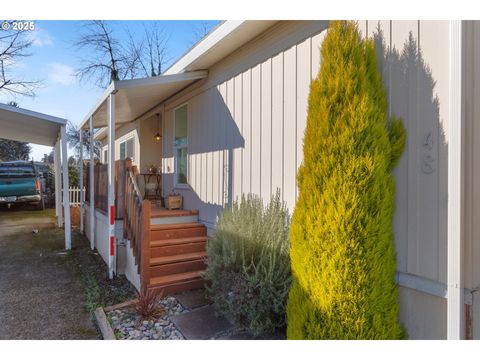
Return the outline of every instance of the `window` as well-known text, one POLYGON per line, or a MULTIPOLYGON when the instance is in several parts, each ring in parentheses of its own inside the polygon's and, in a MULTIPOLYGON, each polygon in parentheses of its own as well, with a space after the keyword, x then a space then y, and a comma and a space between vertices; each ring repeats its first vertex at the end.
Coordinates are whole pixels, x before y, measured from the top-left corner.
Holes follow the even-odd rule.
POLYGON ((104 149, 103 152, 103 163, 106 164, 108 163, 108 149, 104 149))
POLYGON ((174 144, 175 166, 175 185, 187 185, 188 181, 188 134, 187 130, 188 118, 188 109, 186 104, 174 110, 174 144))
POLYGON ((132 158, 130 159, 134 160, 134 138, 130 138, 130 139, 124 141, 120 143, 120 160, 123 160, 127 158, 132 158))

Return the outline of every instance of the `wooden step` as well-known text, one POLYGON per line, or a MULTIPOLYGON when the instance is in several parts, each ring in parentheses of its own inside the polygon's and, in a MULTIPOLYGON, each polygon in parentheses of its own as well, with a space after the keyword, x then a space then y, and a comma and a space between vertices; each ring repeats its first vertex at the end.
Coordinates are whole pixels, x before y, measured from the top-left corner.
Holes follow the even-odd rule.
POLYGON ((183 292, 186 291, 201 288, 205 286, 206 282, 203 278, 196 278, 194 279, 185 281, 167 285, 160 286, 158 285, 148 285, 147 287, 148 291, 161 296, 165 296, 183 292))
POLYGON ((163 217, 151 217, 150 222, 151 225, 162 225, 175 224, 190 223, 194 223, 198 222, 198 215, 188 215, 190 216, 184 215, 186 216, 171 217, 173 216, 163 217))
POLYGON ((158 240, 171 239, 186 238, 193 237, 206 236, 207 234, 206 228, 203 224, 199 223, 185 223, 181 224, 155 225, 151 225, 151 241, 153 242, 158 240))
POLYGON ((201 278, 204 272, 204 270, 194 271, 182 273, 163 276, 151 278, 148 285, 155 286, 161 286, 170 285, 176 283, 192 280, 199 278, 201 278))
POLYGON ((149 271, 151 278, 169 275, 180 273, 187 272, 197 271, 206 269, 206 261, 202 258, 193 260, 179 262, 160 265, 150 266, 149 271))
POLYGON ((177 244, 175 245, 159 246, 151 248, 150 252, 150 256, 153 258, 165 256, 170 256, 182 254, 193 253, 201 252, 206 250, 206 241, 202 241, 204 242, 184 243, 177 244))
POLYGON ((198 288, 203 287, 206 282, 202 277, 204 270, 198 271, 193 271, 176 274, 157 277, 151 278, 148 286, 147 287, 149 291, 153 291, 155 293, 163 295, 163 296, 176 293, 198 288))
POLYGON ((161 265, 175 263, 185 261, 196 260, 205 258, 207 256, 207 252, 205 251, 201 251, 199 252, 195 252, 191 253, 174 255, 170 256, 152 257, 150 260, 150 265, 152 266, 157 265, 161 265))
POLYGON ((167 224, 153 225, 151 227, 152 232, 153 231, 167 230, 174 229, 191 228, 200 227, 204 227, 204 225, 200 223, 196 222, 192 222, 190 223, 167 224))
POLYGON ((161 240, 151 241, 150 244, 152 248, 155 247, 163 246, 176 245, 189 243, 206 242, 208 238, 207 236, 199 236, 197 237, 178 238, 176 239, 165 239, 161 240))
POLYGON ((151 218, 172 217, 192 216, 200 214, 198 210, 170 210, 163 208, 153 208, 152 206, 151 213, 151 218))

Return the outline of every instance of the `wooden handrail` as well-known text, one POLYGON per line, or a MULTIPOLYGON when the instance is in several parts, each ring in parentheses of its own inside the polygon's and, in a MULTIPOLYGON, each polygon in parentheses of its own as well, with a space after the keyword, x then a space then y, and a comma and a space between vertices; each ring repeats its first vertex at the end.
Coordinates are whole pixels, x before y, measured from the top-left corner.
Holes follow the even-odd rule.
POLYGON ((147 289, 147 286, 149 282, 150 274, 149 268, 150 266, 150 227, 151 209, 151 205, 149 200, 144 200, 143 205, 143 229, 142 254, 140 268, 141 266, 140 274, 141 284, 141 288, 142 292, 147 289))
POLYGON ((130 240, 130 246, 132 247, 135 259, 135 263, 138 267, 141 284, 141 291, 145 290, 148 284, 149 280, 150 246, 150 228, 151 206, 150 201, 146 200, 144 201, 135 179, 138 172, 136 166, 132 166, 131 159, 127 159, 125 163, 125 169, 126 173, 125 180, 124 205, 124 224, 123 229, 125 238, 130 240))

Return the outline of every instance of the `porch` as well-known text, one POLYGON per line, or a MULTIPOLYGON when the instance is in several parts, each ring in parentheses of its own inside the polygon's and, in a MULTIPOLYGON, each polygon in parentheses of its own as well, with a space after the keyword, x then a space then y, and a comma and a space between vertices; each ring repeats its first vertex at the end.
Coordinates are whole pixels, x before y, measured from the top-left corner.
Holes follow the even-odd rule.
POLYGON ((202 275, 206 267, 205 263, 207 235, 206 227, 198 221, 199 210, 169 210, 164 207, 162 199, 154 200, 145 199, 138 186, 140 177, 137 166, 133 164, 131 159, 115 161, 114 172, 114 206, 109 212, 107 199, 108 189, 107 175, 108 165, 99 163, 93 166, 93 177, 90 177, 90 166, 85 166, 86 182, 86 215, 85 232, 90 241, 92 249, 96 248, 107 264, 111 260, 112 273, 125 275, 130 282, 140 291, 148 290, 165 295, 201 287, 204 283, 202 275), (113 223, 114 237, 109 236, 109 227, 113 223), (93 213, 90 200, 93 192, 93 213), (89 186, 93 181, 93 189, 89 186))
MULTIPOLYGON (((162 204, 145 199, 139 185, 139 168, 129 158, 119 161, 116 152, 122 153, 122 148, 116 149, 117 128, 123 125, 135 128, 137 120, 146 118, 153 115, 164 118, 164 111, 155 110, 161 103, 192 83, 207 76, 207 71, 196 71, 180 74, 166 75, 145 79, 116 81, 112 82, 98 102, 85 118, 80 127, 80 144, 88 133, 90 144, 94 143, 95 135, 102 131, 106 131, 106 145, 108 149, 103 160, 106 164, 94 164, 93 146, 90 147, 87 181, 88 210, 84 210, 84 202, 81 203, 81 231, 85 230, 93 248, 97 248, 108 265, 110 279, 117 273, 124 273, 139 291, 153 291, 164 294, 195 288, 203 284, 202 274, 205 267, 204 258, 207 232, 204 225, 198 222, 198 212, 188 210, 172 212, 162 208, 162 204), (84 230, 83 212, 88 213, 84 230)), ((83 172, 87 169, 81 168, 81 188, 83 185, 83 172)), ((145 153, 155 153, 155 149, 145 149, 145 153)), ((83 152, 79 161, 83 163, 83 152)), ((125 143, 124 152, 129 148, 125 143)), ((136 146, 141 147, 138 141, 136 146)))

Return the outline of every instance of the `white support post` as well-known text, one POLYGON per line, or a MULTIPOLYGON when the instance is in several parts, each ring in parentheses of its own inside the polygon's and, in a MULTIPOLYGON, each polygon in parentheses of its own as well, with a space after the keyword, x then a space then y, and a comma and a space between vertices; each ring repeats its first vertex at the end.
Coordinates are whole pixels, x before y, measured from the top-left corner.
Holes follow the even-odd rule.
POLYGON ((61 179, 61 172, 60 141, 58 138, 54 149, 54 165, 55 187, 55 203, 57 222, 57 227, 62 227, 63 223, 62 202, 62 195, 61 190, 62 186, 61 179))
POLYGON ((79 168, 80 184, 80 233, 83 234, 84 232, 84 174, 83 153, 83 129, 80 129, 79 132, 80 151, 79 158, 79 162, 80 170, 79 168))
POLYGON ((95 246, 95 221, 94 198, 94 144, 93 121, 93 117, 90 117, 89 121, 90 141, 90 149, 89 178, 89 219, 90 241, 91 249, 93 250, 95 246))
POLYGON ((448 247, 447 270, 448 291, 447 296, 447 339, 456 340, 464 338, 464 302, 463 265, 463 235, 462 226, 463 192, 463 136, 462 95, 462 21, 450 21, 449 94, 449 111, 448 148, 448 247))
POLYGON ((116 242, 115 241, 115 218, 114 189, 115 185, 114 181, 115 159, 115 94, 110 94, 108 100, 108 195, 109 233, 109 258, 108 264, 109 274, 109 278, 113 280, 113 268, 116 242))
POLYGON ((63 196, 64 218, 65 242, 65 246, 66 250, 71 250, 71 237, 70 214, 69 187, 68 170, 68 159, 67 146, 66 129, 66 125, 61 125, 61 140, 62 156, 63 178, 63 196))

